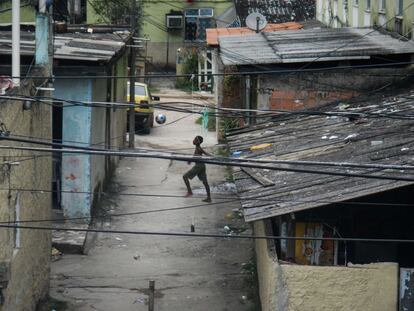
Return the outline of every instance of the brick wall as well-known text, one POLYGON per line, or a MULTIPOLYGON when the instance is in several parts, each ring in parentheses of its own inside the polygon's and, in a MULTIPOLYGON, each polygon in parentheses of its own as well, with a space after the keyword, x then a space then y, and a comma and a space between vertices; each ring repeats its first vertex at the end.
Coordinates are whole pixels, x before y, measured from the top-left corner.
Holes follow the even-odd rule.
POLYGON ((358 95, 358 92, 350 91, 324 91, 310 90, 302 91, 276 90, 271 92, 272 93, 269 99, 269 109, 298 110, 316 107, 333 101, 340 100, 348 99, 358 95))
MULTIPOLYGON (((11 310, 15 311, 24 310, 34 310, 38 301, 48 293, 51 246, 51 231, 0 228, 0 263, 5 269, 0 274, 0 279, 4 280, 2 292, 5 300, 4 304, 0 306, 1 311, 11 310)), ((8 221, 35 219, 51 219, 51 199, 50 192, 33 192, 23 191, 23 189, 40 189, 51 190, 51 154, 39 154, 34 158, 35 153, 28 151, 16 151, 0 149, 0 222, 8 221), (4 162, 17 162, 16 165, 5 165, 4 162)), ((12 135, 23 135, 50 139, 51 135, 51 109, 49 105, 34 102, 29 110, 24 110, 22 101, 8 101, 2 100, 0 95, 0 121, 4 123, 12 135)), ((30 95, 33 89, 30 80, 28 86, 16 91, 16 93, 30 95)), ((0 145, 12 145, 14 142, 0 141, 0 145)), ((50 223, 41 223, 46 226, 50 223)))
POLYGON ((385 69, 362 69, 346 71, 329 71, 317 73, 313 72, 308 72, 292 75, 286 75, 260 76, 256 91, 257 99, 257 105, 259 109, 276 109, 297 110, 315 107, 334 101, 348 99, 373 90, 381 88, 386 85, 395 83, 400 79, 405 78, 401 74, 409 72, 410 69, 383 68, 385 69))

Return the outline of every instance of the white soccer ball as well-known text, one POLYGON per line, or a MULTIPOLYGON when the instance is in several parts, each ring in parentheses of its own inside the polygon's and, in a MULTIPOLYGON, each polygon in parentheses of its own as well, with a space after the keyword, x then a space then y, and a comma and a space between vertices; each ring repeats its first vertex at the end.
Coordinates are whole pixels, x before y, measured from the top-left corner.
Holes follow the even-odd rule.
POLYGON ((155 119, 158 124, 164 124, 166 121, 166 116, 163 114, 158 114, 155 119))

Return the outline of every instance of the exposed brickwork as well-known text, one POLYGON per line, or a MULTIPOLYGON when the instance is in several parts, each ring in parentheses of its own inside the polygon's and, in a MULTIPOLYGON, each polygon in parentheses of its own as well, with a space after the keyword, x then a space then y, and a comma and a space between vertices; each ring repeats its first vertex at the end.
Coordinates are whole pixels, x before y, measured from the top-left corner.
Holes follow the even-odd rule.
MULTIPOLYGON (((339 100, 345 100, 376 89, 380 89, 386 85, 394 83, 403 76, 399 77, 395 75, 395 69, 391 68, 386 68, 382 69, 360 69, 334 72, 334 71, 315 73, 310 72, 292 75, 267 75, 259 76, 259 84, 257 89, 253 90, 257 96, 257 108, 262 109, 276 109, 297 110, 315 107, 331 102, 339 100)), ((399 73, 409 73, 411 69, 399 69, 399 73)))
POLYGON ((294 110, 298 110, 315 107, 337 100, 346 99, 351 98, 359 94, 357 92, 349 91, 345 91, 341 92, 337 91, 316 91, 318 90, 300 91, 296 92, 292 91, 276 90, 278 91, 273 91, 271 96, 269 100, 269 108, 272 109, 294 110))

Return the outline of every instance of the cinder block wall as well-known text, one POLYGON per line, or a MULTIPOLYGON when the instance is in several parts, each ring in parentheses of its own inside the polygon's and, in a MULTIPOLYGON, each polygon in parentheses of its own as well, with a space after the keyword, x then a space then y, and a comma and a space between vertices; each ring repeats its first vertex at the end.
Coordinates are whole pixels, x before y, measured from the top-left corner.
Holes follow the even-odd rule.
MULTIPOLYGON (((0 273, 0 279, 5 282, 2 290, 5 300, 4 304, 0 306, 0 311, 34 310, 38 301, 48 293, 51 246, 51 231, 17 229, 13 228, 0 228, 0 262, 4 269, 0 273)), ((28 151, 16 151, 0 149, 0 222, 13 221, 17 218, 21 220, 44 219, 51 219, 51 197, 50 192, 30 192, 26 189, 51 190, 51 183, 52 169, 51 154, 45 153, 35 153, 28 151), (7 162, 16 162, 15 165, 8 166, 7 162)), ((30 109, 23 110, 23 101, 0 100, 0 121, 4 123, 12 136, 20 135, 51 139, 51 106, 40 103, 33 103, 30 109)), ((18 94, 32 95, 31 81, 27 86, 14 92, 18 94)), ((0 141, 0 145, 28 145, 26 144, 0 141)), ((51 224, 46 222, 40 224, 47 226, 51 224)), ((41 225, 38 223, 31 223, 31 225, 41 225)))
MULTIPOLYGON (((398 289, 398 263, 381 263, 362 265, 355 265, 347 267, 341 266, 312 266, 279 264, 276 257, 270 253, 265 240, 256 240, 256 253, 260 295, 262 307, 262 311, 287 311, 291 310, 322 311, 334 310, 339 311, 389 311, 397 309, 398 289)), ((265 226, 263 221, 254 222, 254 235, 265 235, 265 226)))
POLYGON ((263 76, 258 80, 257 101, 258 109, 274 109, 297 110, 315 107, 338 100, 345 100, 370 91, 381 88, 385 86, 396 82, 405 77, 397 75, 410 72, 411 69, 382 68, 384 69, 362 69, 319 72, 307 72, 291 75, 287 74, 283 75, 263 76))

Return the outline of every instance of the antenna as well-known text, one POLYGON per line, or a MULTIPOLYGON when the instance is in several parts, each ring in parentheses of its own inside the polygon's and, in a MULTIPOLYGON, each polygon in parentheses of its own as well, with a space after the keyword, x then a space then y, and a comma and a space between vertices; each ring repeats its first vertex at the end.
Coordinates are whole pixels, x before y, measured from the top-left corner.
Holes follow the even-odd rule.
POLYGON ((257 33, 261 30, 266 27, 267 23, 266 17, 261 14, 256 12, 249 14, 246 19, 246 26, 251 29, 255 31, 257 33))

